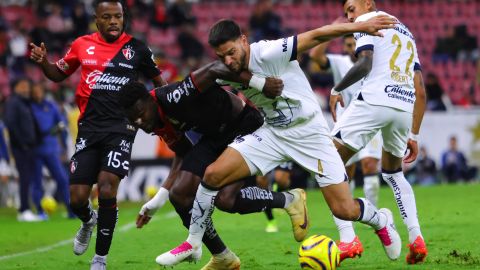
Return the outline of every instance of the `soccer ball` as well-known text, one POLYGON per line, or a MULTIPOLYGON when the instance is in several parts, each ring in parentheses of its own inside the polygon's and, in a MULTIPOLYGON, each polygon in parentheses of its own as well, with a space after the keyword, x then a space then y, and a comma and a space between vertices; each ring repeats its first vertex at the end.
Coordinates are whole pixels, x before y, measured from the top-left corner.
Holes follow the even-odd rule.
POLYGON ((148 198, 148 199, 152 199, 156 194, 158 192, 158 188, 155 186, 151 185, 146 188, 146 194, 148 198))
POLYGON ((302 269, 329 270, 335 270, 339 263, 340 257, 340 252, 337 246, 334 241, 330 238, 326 236, 322 235, 313 235, 302 242, 302 243, 299 249, 299 262, 302 269))
POLYGON ((57 208, 58 207, 57 202, 53 197, 49 196, 46 196, 41 199, 41 206, 44 211, 49 215, 55 212, 57 208))

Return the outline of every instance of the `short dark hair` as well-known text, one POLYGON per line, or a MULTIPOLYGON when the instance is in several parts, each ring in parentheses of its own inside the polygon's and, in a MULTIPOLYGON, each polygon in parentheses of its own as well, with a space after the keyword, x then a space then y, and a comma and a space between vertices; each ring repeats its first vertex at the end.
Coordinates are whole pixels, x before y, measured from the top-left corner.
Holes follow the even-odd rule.
POLYGON ((150 95, 144 84, 141 83, 137 81, 132 81, 122 86, 118 94, 118 101, 121 107, 125 110, 127 110, 133 106, 137 101, 141 99, 145 99, 149 98, 150 95))
POLYGON ((239 38, 242 34, 239 25, 232 20, 226 19, 222 19, 214 24, 210 29, 208 43, 213 47, 217 47, 229 41, 233 41, 239 38))
POLYGON ((97 8, 100 4, 105 2, 110 3, 120 3, 122 5, 122 9, 124 12, 125 14, 125 4, 123 0, 94 0, 92 4, 94 10, 96 11, 97 8))

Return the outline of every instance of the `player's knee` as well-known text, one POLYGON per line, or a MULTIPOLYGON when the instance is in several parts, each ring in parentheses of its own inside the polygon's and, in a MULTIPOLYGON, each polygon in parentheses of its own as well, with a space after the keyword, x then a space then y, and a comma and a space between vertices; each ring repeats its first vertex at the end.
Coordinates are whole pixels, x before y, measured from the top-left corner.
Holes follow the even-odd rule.
POLYGON ((99 198, 111 198, 116 197, 116 191, 112 184, 108 181, 105 181, 101 183, 99 181, 98 186, 98 190, 99 198))
POLYGON ((172 186, 169 192, 169 199, 173 206, 177 209, 189 209, 192 207, 194 198, 189 196, 186 194, 184 189, 177 186, 172 186))
POLYGON ((70 203, 69 201, 70 206, 74 208, 78 208, 82 207, 86 204, 88 203, 89 195, 88 193, 83 192, 80 190, 74 188, 70 188, 70 203))
POLYGON ((210 167, 209 165, 205 171, 204 178, 205 179, 203 179, 206 184, 211 187, 218 188, 222 187, 224 179, 225 178, 221 171, 216 168, 218 167, 214 166, 210 165, 210 167))
POLYGON ((234 213, 233 209, 234 207, 235 200, 235 196, 233 196, 224 192, 220 191, 217 196, 215 201, 215 205, 219 210, 230 213, 234 213))

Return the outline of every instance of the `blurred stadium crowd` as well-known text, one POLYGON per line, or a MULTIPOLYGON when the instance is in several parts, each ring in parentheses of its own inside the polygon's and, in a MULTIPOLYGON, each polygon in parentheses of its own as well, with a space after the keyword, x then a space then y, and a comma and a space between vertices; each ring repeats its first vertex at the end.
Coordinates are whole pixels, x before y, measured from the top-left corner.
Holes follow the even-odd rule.
MULTIPOLYGON (((141 0, 125 0, 128 10, 128 32, 146 42, 154 53, 156 62, 162 71, 162 76, 168 81, 178 80, 199 66, 214 59, 213 51, 208 48, 207 40, 209 27, 220 18, 232 18, 240 24, 251 41, 278 38, 328 24, 343 15, 339 1, 328 0, 250 1, 235 0, 231 1, 141 0)), ((54 148, 55 154, 64 165, 68 163, 68 145, 73 143, 73 139, 67 139, 66 131, 70 138, 75 138, 78 113, 74 100, 74 92, 81 75, 77 72, 63 82, 56 84, 45 79, 40 69, 29 60, 29 42, 36 44, 45 43, 52 61, 59 59, 68 48, 69 43, 77 37, 97 30, 92 15, 91 0, 0 0, 0 120, 5 121, 6 104, 14 92, 26 98, 35 98, 23 93, 35 88, 45 89, 47 101, 58 107, 58 117, 47 127, 34 112, 30 127, 34 133, 52 136, 62 135, 61 143, 54 148)), ((480 103, 480 56, 478 45, 480 38, 480 2, 473 0, 454 1, 412 0, 378 0, 377 4, 379 9, 395 14, 415 35, 425 77, 428 100, 428 109, 438 111, 464 109, 475 109, 480 103)), ((455 149, 454 142, 450 141, 441 164, 435 165, 424 150, 416 167, 409 170, 418 177, 411 178, 413 182, 432 184, 438 182, 436 176, 437 170, 441 169, 446 180, 451 181, 475 178, 476 170, 468 166, 464 156, 455 149)), ((5 167, 9 162, 8 140, 38 152, 39 144, 25 143, 25 138, 2 136, 1 147, 2 168, 0 205, 15 205, 8 194, 15 193, 15 181, 10 181, 11 175, 5 167)), ((318 95, 323 109, 328 109, 328 96, 333 83, 332 74, 323 72, 306 56, 302 56, 301 63, 318 95)), ((342 53, 341 41, 334 41, 328 49, 333 53, 342 53)), ((64 172, 58 176, 57 185, 66 177, 66 167, 64 172)), ((1 134, 5 135, 5 125, 1 123, 1 134)))

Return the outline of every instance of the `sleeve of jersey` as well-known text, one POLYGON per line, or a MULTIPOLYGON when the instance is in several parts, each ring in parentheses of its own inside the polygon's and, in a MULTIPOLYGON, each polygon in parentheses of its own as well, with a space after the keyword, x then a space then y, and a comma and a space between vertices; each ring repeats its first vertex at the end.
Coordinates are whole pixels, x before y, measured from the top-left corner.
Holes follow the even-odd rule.
POLYGON ((144 76, 148 78, 153 78, 161 74, 161 73, 154 61, 154 59, 153 54, 149 48, 145 45, 142 51, 142 59, 139 67, 144 76))
POLYGON ((361 52, 366 50, 370 50, 373 51, 374 49, 374 37, 369 35, 365 33, 356 33, 355 32, 354 37, 356 41, 356 50, 355 55, 357 55, 361 52))
POLYGON ((418 54, 416 45, 415 48, 414 55, 415 53, 414 60, 414 71, 420 71, 422 70, 421 65, 418 54))
POLYGON ((71 46, 66 53, 64 57, 60 59, 55 63, 57 67, 59 70, 67 75, 71 75, 80 65, 80 62, 79 57, 77 52, 78 50, 78 42, 74 41, 71 46))
POLYGON ((270 41, 263 41, 259 42, 261 52, 260 56, 262 62, 266 62, 271 63, 277 65, 287 65, 291 61, 297 60, 297 36, 291 36, 291 37, 270 41))

